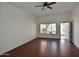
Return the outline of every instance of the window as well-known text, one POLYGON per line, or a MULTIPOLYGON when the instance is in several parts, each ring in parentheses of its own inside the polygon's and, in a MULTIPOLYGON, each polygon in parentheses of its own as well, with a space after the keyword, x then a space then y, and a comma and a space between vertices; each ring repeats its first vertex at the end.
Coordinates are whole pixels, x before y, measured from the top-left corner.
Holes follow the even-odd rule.
POLYGON ((56 34, 56 23, 51 23, 53 24, 40 24, 40 33, 41 33, 44 34, 42 33, 51 34, 56 34))

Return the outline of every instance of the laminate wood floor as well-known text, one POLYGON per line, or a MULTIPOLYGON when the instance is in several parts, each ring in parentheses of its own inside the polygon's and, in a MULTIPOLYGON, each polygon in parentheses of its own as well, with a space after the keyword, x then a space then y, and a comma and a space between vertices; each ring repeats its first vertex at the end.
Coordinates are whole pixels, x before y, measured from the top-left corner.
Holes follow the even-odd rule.
POLYGON ((35 39, 17 48, 8 52, 1 56, 15 57, 74 57, 78 56, 79 58, 79 50, 73 43, 68 41, 69 40, 65 40, 53 39, 46 39, 42 38, 39 38, 35 39), (10 55, 9 56, 9 54, 10 54, 10 55))

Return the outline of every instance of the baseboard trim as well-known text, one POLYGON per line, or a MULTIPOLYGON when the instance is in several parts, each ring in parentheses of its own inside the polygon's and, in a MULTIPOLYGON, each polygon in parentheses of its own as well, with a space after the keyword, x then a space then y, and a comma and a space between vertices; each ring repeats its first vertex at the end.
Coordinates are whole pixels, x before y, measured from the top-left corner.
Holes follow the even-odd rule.
POLYGON ((71 41, 75 46, 75 47, 79 49, 79 47, 72 41, 71 41))

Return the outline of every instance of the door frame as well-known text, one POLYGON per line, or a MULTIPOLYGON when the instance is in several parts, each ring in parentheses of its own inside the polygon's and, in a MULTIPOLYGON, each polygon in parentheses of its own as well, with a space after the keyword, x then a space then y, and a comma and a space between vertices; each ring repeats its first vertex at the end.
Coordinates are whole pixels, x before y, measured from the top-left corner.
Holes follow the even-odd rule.
MULTIPOLYGON (((61 33, 60 28, 61 30, 60 25, 62 23, 70 23, 70 34, 69 32, 70 38, 70 42, 73 38, 72 37, 73 32, 72 34, 73 29, 72 31, 73 26, 72 23, 74 22, 70 21, 61 21, 59 24, 59 38, 62 38, 61 37, 61 33)), ((60 40, 61 40, 62 39, 60 39, 60 40)))

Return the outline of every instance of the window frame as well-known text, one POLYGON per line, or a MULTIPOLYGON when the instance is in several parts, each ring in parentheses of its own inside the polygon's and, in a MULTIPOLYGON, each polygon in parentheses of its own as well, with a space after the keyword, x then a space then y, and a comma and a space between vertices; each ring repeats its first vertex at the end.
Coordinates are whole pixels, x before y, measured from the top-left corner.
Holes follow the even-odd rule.
POLYGON ((40 34, 51 35, 56 35, 57 33, 57 23, 55 22, 51 23, 40 23, 39 26, 39 32, 40 34), (43 24, 54 24, 52 23, 56 24, 56 34, 46 33, 41 33, 40 30, 40 25, 43 24))

